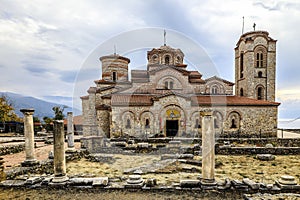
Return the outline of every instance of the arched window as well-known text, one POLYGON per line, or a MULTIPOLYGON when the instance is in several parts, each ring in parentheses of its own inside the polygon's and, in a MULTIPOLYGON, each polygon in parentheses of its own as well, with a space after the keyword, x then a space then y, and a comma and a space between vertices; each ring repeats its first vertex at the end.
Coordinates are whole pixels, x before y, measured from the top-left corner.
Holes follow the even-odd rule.
POLYGON ((195 122, 195 128, 201 128, 201 126, 199 122, 199 121, 198 117, 195 122))
POLYGON ((214 128, 219 128, 218 122, 217 119, 214 119, 214 128))
POLYGON ((180 64, 181 63, 181 59, 180 56, 177 56, 176 61, 177 64, 180 64))
POLYGON ((258 87, 257 90, 257 98, 258 100, 262 100, 263 98, 263 88, 262 87, 258 87))
POLYGON ((242 52, 240 55, 240 78, 243 78, 244 65, 243 67, 244 61, 243 62, 244 59, 244 55, 242 52))
POLYGON ((112 72, 112 80, 115 81, 117 80, 117 72, 112 72))
POLYGON ((240 91, 240 96, 244 96, 243 88, 241 88, 240 91))
POLYGON ((172 80, 171 82, 170 80, 169 85, 169 89, 173 89, 173 85, 174 85, 172 80))
POLYGON ((126 122, 126 127, 124 128, 130 129, 131 127, 131 122, 129 118, 128 118, 126 122))
POLYGON ((213 86, 211 90, 211 93, 214 94, 218 94, 218 87, 217 86, 213 86))
POLYGON ((258 73, 258 77, 261 78, 262 78, 262 72, 260 70, 258 73))
POLYGON ((153 55, 152 57, 153 63, 158 63, 158 59, 157 55, 153 55))
POLYGON ((150 123, 149 119, 146 119, 145 124, 145 128, 147 128, 145 129, 150 128, 150 123))
POLYGON ((169 56, 165 56, 165 64, 168 65, 169 65, 170 59, 170 57, 169 56))
POLYGON ((237 128, 236 122, 235 119, 232 119, 231 122, 231 127, 229 128, 237 128))
POLYGON ((257 54, 256 52, 256 67, 263 67, 263 53, 262 52, 258 52, 257 54))

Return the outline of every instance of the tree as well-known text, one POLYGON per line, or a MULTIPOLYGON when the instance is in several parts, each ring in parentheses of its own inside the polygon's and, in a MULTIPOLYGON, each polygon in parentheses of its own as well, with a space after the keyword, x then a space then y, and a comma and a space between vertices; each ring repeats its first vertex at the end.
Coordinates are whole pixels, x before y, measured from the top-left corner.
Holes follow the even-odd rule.
POLYGON ((52 128, 51 125, 53 121, 53 119, 48 117, 43 117, 43 120, 45 124, 45 128, 47 132, 51 131, 52 128))
POLYGON ((59 107, 61 106, 56 106, 51 109, 53 110, 55 115, 54 120, 63 120, 65 116, 64 115, 63 113, 65 108, 67 108, 67 106, 59 107))
POLYGON ((15 114, 14 109, 11 102, 9 102, 9 100, 6 96, 2 95, 0 98, 0 122, 13 121, 20 121, 20 118, 15 114))

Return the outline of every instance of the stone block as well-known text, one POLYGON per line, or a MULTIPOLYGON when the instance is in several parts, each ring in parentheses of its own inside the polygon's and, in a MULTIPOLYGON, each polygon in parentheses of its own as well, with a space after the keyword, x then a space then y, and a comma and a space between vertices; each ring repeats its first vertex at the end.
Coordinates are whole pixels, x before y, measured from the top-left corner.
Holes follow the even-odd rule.
POLYGON ((248 178, 244 178, 243 180, 243 184, 244 183, 249 186, 252 190, 258 190, 259 188, 259 184, 253 181, 248 178))
POLYGON ((31 185, 36 184, 42 182, 43 179, 40 177, 30 177, 25 181, 25 185, 31 185))
POLYGON ((137 143, 137 147, 140 148, 149 148, 150 147, 149 143, 137 143))
POLYGON ((180 180, 180 187, 185 188, 191 188, 200 187, 200 180, 187 179, 185 180, 180 180))
POLYGON ((275 156, 271 154, 257 154, 256 158, 259 160, 266 161, 270 161, 275 160, 275 156))
POLYGON ((100 177, 98 178, 94 178, 92 185, 98 187, 104 186, 103 187, 108 185, 109 179, 108 181, 108 177, 100 177))
POLYGON ((153 187, 157 185, 157 180, 154 178, 148 178, 145 182, 146 187, 153 187))

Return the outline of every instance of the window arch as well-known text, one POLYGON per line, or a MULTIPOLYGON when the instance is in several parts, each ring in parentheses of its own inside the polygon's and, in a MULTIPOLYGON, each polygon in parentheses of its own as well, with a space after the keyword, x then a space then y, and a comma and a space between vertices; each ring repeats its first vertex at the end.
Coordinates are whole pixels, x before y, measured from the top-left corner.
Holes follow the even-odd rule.
POLYGON ((254 51, 254 60, 255 58, 254 65, 255 67, 260 68, 266 67, 267 54, 267 50, 265 46, 260 45, 256 47, 254 51))
POLYGON ((156 54, 152 56, 152 59, 153 63, 158 63, 158 56, 156 54))

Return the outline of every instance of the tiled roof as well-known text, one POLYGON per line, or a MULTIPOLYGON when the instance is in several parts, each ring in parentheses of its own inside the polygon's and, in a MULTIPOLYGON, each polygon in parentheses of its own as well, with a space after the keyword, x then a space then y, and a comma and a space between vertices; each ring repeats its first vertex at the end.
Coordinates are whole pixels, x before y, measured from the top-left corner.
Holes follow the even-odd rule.
MULTIPOLYGON (((82 115, 77 115, 79 116, 73 116, 73 124, 76 125, 82 125, 83 123, 82 115)), ((64 119, 64 124, 67 125, 67 119, 64 119)))
POLYGON ((214 77, 211 77, 207 79, 204 80, 207 82, 211 80, 218 80, 225 83, 231 85, 229 86, 233 86, 235 84, 231 82, 224 79, 220 78, 216 76, 212 76, 214 77))
POLYGON ((218 106, 216 105, 225 106, 279 106, 280 104, 281 103, 266 101, 262 100, 258 100, 250 98, 234 96, 212 95, 211 96, 207 95, 199 95, 201 96, 196 96, 192 97, 192 105, 199 105, 206 106, 213 105, 218 106))
POLYGON ((112 105, 115 106, 151 106, 153 103, 152 96, 148 95, 142 95, 124 94, 114 94, 116 95, 112 95, 111 100, 112 105))

